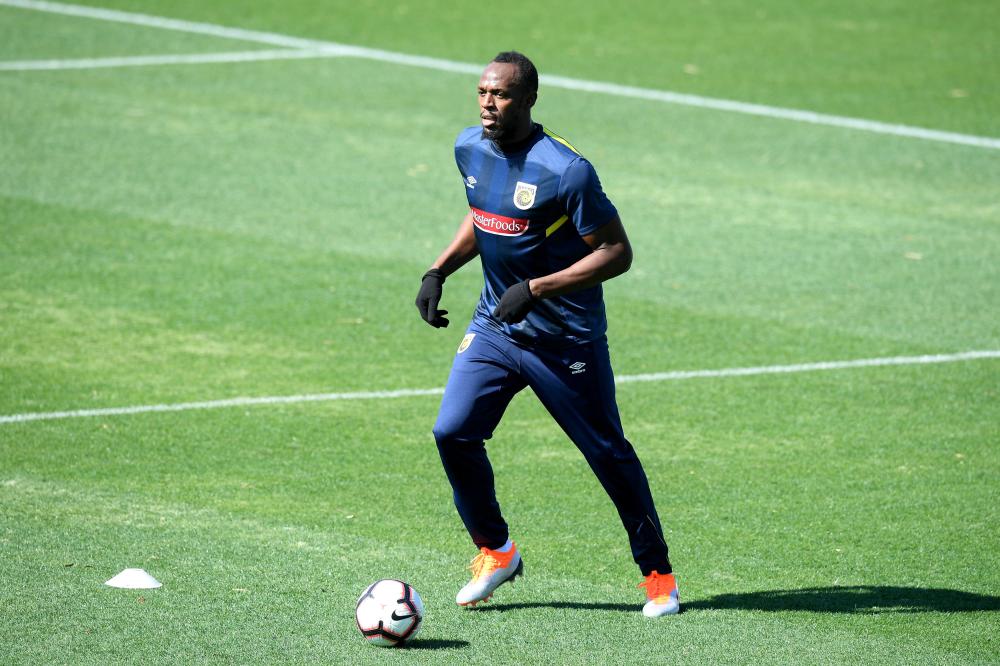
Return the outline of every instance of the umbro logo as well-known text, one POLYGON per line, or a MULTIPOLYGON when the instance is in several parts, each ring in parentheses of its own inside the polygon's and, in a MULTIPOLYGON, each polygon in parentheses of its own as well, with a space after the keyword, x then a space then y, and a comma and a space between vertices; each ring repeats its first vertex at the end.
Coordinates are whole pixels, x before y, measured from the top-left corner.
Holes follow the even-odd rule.
POLYGON ((468 176, 465 180, 466 187, 470 189, 474 189, 477 182, 476 178, 473 176, 468 176))
POLYGON ((568 366, 572 373, 573 374, 579 374, 585 372, 586 367, 586 363, 578 361, 568 366))

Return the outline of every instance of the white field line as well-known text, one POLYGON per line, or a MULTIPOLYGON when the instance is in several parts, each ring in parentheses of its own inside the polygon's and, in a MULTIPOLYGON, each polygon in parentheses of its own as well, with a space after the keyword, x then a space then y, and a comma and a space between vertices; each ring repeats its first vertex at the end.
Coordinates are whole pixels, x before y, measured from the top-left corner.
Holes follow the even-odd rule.
MULTIPOLYGON (((978 136, 820 113, 629 86, 542 74, 539 81, 546 86, 629 98, 829 126, 889 135, 1000 150, 1000 138, 978 136)), ((113 10, 37 0, 0 0, 0 5, 47 12, 213 36, 297 49, 325 51, 324 56, 338 55, 459 73, 480 74, 483 64, 472 64, 316 40, 299 38, 278 34, 113 10)))
POLYGON ((320 42, 276 34, 260 32, 203 23, 199 23, 129 12, 63 3, 34 0, 0 0, 0 5, 69 16, 81 17, 183 32, 201 34, 218 37, 267 44, 289 48, 312 48, 331 45, 326 42, 320 42))
POLYGON ((593 82, 548 75, 540 75, 540 82, 550 86, 655 101, 672 104, 815 124, 896 136, 994 149, 1000 149, 1000 138, 984 137, 856 118, 721 99, 600 82, 593 82))
POLYGON ((621 376, 616 379, 616 383, 652 382, 696 378, 708 378, 729 377, 806 372, 858 368, 946 363, 985 359, 1000 359, 1000 350, 988 350, 986 351, 973 351, 951 354, 892 357, 786 365, 767 366, 713 370, 679 371, 621 376))
MULTIPOLYGON (((258 397, 242 397, 210 401, 77 410, 57 412, 30 413, 0 416, 0 424, 85 417, 127 415, 156 412, 172 412, 247 406, 354 400, 384 400, 411 397, 443 395, 444 388, 412 389, 258 397)), ((951 354, 879 358, 786 365, 735 368, 712 370, 679 371, 621 376, 616 379, 617 384, 682 380, 698 378, 718 378, 823 371, 858 368, 946 363, 984 359, 1000 359, 1000 349, 951 354)))

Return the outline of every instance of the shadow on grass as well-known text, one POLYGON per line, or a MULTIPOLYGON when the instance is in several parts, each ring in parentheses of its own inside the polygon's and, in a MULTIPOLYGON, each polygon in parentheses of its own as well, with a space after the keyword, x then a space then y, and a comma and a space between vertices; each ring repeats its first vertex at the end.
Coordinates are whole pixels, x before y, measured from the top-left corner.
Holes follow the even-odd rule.
MULTIPOLYGON (((828 587, 726 594, 688 602, 682 601, 682 611, 735 609, 769 611, 798 611, 840 613, 902 613, 1000 611, 1000 597, 948 589, 883 586, 836 586, 828 587)), ((502 612, 514 610, 538 608, 609 611, 634 613, 640 610, 642 603, 628 604, 554 601, 538 602, 502 603, 478 606, 469 610, 476 612, 502 612)))
POLYGON ((403 649, 410 650, 434 650, 447 649, 466 648, 471 644, 467 641, 463 640, 429 639, 414 638, 413 640, 406 642, 403 649))
POLYGON ((742 609, 768 611, 800 611, 842 613, 902 613, 1000 611, 1000 597, 948 589, 884 586, 837 586, 790 590, 763 591, 746 593, 723 594, 682 604, 688 610, 742 609))
POLYGON ((513 610, 540 608, 579 610, 597 610, 627 612, 635 612, 641 608, 641 603, 631 604, 553 601, 551 602, 529 602, 486 604, 467 608, 471 612, 501 612, 513 610))

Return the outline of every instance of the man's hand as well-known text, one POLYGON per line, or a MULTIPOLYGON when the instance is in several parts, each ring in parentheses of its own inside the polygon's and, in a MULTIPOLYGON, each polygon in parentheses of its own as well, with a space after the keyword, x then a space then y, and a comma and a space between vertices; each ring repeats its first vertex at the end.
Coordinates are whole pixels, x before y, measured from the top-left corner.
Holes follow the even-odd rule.
POLYGON ((424 274, 416 301, 416 305, 422 318, 432 326, 436 328, 447 327, 450 323, 448 319, 443 316, 449 313, 445 310, 437 310, 442 294, 442 286, 445 280, 444 274, 438 269, 432 268, 424 274))
POLYGON ((528 279, 512 286, 505 291, 493 313, 494 317, 505 323, 514 324, 521 322, 535 305, 536 301, 531 293, 528 279))

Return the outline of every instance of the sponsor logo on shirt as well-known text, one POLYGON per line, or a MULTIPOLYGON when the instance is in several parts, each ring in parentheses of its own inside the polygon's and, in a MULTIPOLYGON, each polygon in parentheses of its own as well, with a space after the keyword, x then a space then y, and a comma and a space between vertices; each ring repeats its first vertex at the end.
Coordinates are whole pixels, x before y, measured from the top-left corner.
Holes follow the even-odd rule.
POLYGON ((517 181, 513 197, 513 202, 516 207, 521 210, 527 210, 531 208, 534 203, 537 189, 536 185, 517 181))
POLYGON ((493 234, 507 236, 518 236, 524 234, 528 227, 529 220, 525 218, 512 218, 484 211, 474 207, 470 207, 474 220, 475 226, 481 230, 493 234))
POLYGON ((464 181, 467 188, 474 189, 477 182, 476 178, 470 175, 464 181))

